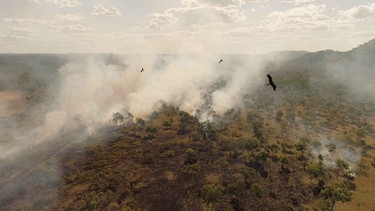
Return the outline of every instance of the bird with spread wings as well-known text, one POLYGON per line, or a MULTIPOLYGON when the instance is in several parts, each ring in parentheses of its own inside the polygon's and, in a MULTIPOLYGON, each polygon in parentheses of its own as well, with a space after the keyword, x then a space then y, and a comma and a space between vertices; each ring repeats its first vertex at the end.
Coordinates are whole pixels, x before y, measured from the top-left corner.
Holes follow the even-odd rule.
POLYGON ((273 83, 272 78, 268 73, 267 75, 269 82, 267 85, 271 85, 272 86, 274 91, 276 90, 276 85, 273 83))

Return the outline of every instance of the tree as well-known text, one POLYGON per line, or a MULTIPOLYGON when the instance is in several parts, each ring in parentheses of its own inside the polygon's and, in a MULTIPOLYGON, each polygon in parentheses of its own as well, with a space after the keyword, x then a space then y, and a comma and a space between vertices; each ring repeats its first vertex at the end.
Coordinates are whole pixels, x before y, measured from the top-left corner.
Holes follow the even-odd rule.
POLYGON ((112 117, 112 121, 116 124, 122 122, 124 122, 125 118, 124 117, 121 113, 117 112, 113 114, 112 117))
POLYGON ((204 134, 205 138, 209 140, 214 140, 215 142, 216 138, 216 133, 217 133, 213 124, 212 124, 209 120, 202 123, 202 133, 204 134))
POLYGON ((319 165, 322 165, 324 160, 323 156, 324 155, 320 154, 318 156, 319 161, 319 165))
POLYGON ((264 150, 260 151, 257 155, 256 153, 255 158, 257 161, 263 161, 268 160, 266 159, 270 157, 270 156, 268 151, 265 151, 264 150))
POLYGON ((185 152, 186 157, 185 164, 195 164, 198 160, 198 155, 192 148, 188 148, 185 152))
POLYGON ((251 138, 249 139, 245 142, 245 148, 253 152, 256 151, 258 151, 261 145, 261 144, 257 139, 251 138))
POLYGON ((337 159, 336 161, 337 169, 336 173, 336 177, 338 177, 339 173, 342 172, 345 174, 349 169, 349 164, 345 161, 341 159, 337 159))
POLYGON ((330 210, 333 211, 334 206, 337 201, 346 202, 351 201, 352 199, 352 192, 344 185, 346 184, 339 183, 335 183, 328 186, 323 190, 322 190, 321 194, 323 198, 328 200, 330 203, 330 210))
POLYGON ((209 203, 211 202, 215 202, 222 198, 223 194, 223 193, 225 189, 222 185, 218 184, 208 184, 203 186, 203 196, 205 200, 209 203))
POLYGON ((324 170, 322 166, 320 165, 313 165, 306 167, 306 171, 310 178, 310 185, 311 183, 314 178, 318 178, 319 176, 323 176, 324 174, 324 170))
POLYGON ((141 118, 136 118, 136 120, 135 120, 137 125, 140 126, 144 126, 145 124, 145 120, 144 120, 141 118))
POLYGON ((332 143, 328 144, 326 146, 329 152, 330 154, 331 152, 331 156, 332 156, 336 149, 336 144, 332 143))
POLYGON ((300 152, 300 158, 304 158, 305 151, 307 150, 307 144, 304 142, 300 142, 296 144, 295 143, 295 147, 298 152, 300 152))
POLYGON ((252 126, 254 134, 257 140, 261 141, 263 144, 264 139, 262 129, 263 131, 263 128, 262 121, 254 121, 253 123, 252 121, 252 126))
POLYGON ((166 130, 171 128, 171 122, 169 121, 164 121, 163 124, 164 129, 166 129, 166 130))
POLYGON ((285 157, 281 157, 280 159, 281 165, 282 170, 284 167, 284 165, 288 164, 289 162, 287 158, 285 157))
POLYGON ((263 196, 264 192, 264 190, 257 184, 252 184, 251 187, 251 189, 254 193, 256 197, 261 198, 263 196))
POLYGON ((281 149, 282 153, 287 154, 293 154, 295 153, 291 150, 294 148, 294 145, 286 143, 281 143, 281 149))
POLYGON ((280 151, 280 147, 279 147, 275 144, 271 144, 273 145, 267 145, 266 149, 270 151, 274 154, 272 155, 276 155, 278 151, 279 149, 280 151))

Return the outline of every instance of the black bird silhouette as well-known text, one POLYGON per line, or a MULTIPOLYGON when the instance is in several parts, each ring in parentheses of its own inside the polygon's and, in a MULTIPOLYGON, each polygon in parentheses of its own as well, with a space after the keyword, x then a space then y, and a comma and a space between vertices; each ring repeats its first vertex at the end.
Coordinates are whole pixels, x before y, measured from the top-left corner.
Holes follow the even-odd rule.
POLYGON ((269 84, 266 85, 271 85, 272 86, 274 91, 276 90, 276 85, 273 83, 272 78, 268 73, 267 76, 269 80, 269 84))
POLYGON ((143 72, 144 70, 144 68, 142 68, 140 72, 143 72))
POLYGON ((223 59, 220 59, 219 64, 223 62, 223 59))

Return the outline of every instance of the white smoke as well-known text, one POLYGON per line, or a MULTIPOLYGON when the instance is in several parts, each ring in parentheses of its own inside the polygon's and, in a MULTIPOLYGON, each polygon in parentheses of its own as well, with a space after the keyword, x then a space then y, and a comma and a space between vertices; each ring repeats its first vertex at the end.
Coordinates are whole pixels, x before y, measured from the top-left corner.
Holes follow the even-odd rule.
POLYGON ((341 140, 337 139, 328 138, 325 136, 321 135, 319 141, 319 145, 315 145, 311 150, 312 155, 317 158, 320 153, 323 157, 323 164, 328 167, 335 168, 337 159, 341 159, 349 164, 349 169, 355 170, 362 157, 362 152, 361 148, 353 146, 341 140), (336 149, 332 152, 330 153, 328 145, 334 145, 336 149))
POLYGON ((106 55, 89 55, 73 58, 59 69, 59 78, 58 88, 54 95, 54 100, 48 109, 43 120, 40 125, 30 129, 22 135, 16 135, 12 147, 1 148, 0 152, 3 158, 12 154, 37 145, 46 141, 51 140, 59 134, 80 127, 87 129, 81 133, 89 134, 105 124, 110 122, 114 113, 119 112, 124 115, 130 112, 136 117, 146 118, 154 111, 158 111, 164 103, 171 104, 194 115, 199 108, 202 115, 200 117, 202 121, 210 119, 213 111, 220 115, 232 108, 241 108, 243 101, 243 96, 264 81, 260 80, 261 61, 247 57, 235 60, 229 57, 224 59, 224 63, 219 64, 220 57, 216 55, 204 54, 188 55, 175 55, 171 56, 165 55, 112 55, 112 60, 106 55), (213 88, 218 82, 222 84, 213 88), (144 68, 144 72, 139 71, 144 68))
POLYGON ((193 114, 198 108, 207 107, 204 96, 211 95, 212 99, 212 105, 210 105, 216 113, 222 114, 228 109, 240 106, 242 96, 260 83, 259 77, 260 63, 253 62, 251 66, 249 62, 244 61, 239 65, 229 62, 235 67, 229 69, 230 65, 222 66, 218 65, 218 57, 203 55, 181 55, 166 59, 163 69, 156 68, 157 58, 146 59, 141 56, 128 61, 126 69, 112 64, 108 65, 99 59, 88 58, 84 61, 76 61, 66 65, 59 70, 63 79, 57 103, 59 109, 67 113, 69 120, 79 115, 81 120, 89 125, 100 123, 108 120, 114 112, 121 111, 129 112, 138 117, 146 118, 154 111, 160 109, 162 102, 174 105, 185 111, 193 114), (227 82, 225 86, 212 91, 209 90, 217 81, 224 78, 227 82), (149 61, 140 66, 140 62, 144 60, 149 61), (141 68, 145 68, 145 72, 140 73, 141 68))

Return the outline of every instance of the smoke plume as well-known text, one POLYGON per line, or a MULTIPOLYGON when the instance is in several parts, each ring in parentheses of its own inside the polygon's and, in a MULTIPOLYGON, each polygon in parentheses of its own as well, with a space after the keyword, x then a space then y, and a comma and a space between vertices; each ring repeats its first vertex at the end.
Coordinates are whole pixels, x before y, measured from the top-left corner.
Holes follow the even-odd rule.
POLYGON ((44 117, 36 126, 27 128, 23 135, 12 134, 14 140, 12 146, 0 148, 0 153, 3 159, 12 154, 40 144, 47 140, 51 140, 59 134, 80 127, 85 128, 85 133, 89 134, 110 121, 113 113, 118 112, 124 114, 131 113, 134 117, 147 118, 154 111, 158 111, 164 103, 171 104, 183 110, 195 115, 197 110, 201 111, 199 117, 203 121, 211 118, 210 113, 222 114, 229 109, 242 107, 242 97, 260 84, 262 61, 250 56, 243 56, 238 58, 227 56, 223 58, 224 62, 219 65, 218 61, 223 57, 217 55, 201 54, 186 54, 184 55, 80 55, 76 57, 70 57, 67 62, 58 69, 58 79, 55 83, 56 88, 51 94, 52 101, 44 111, 44 117), (139 71, 144 68, 144 72, 139 71))

